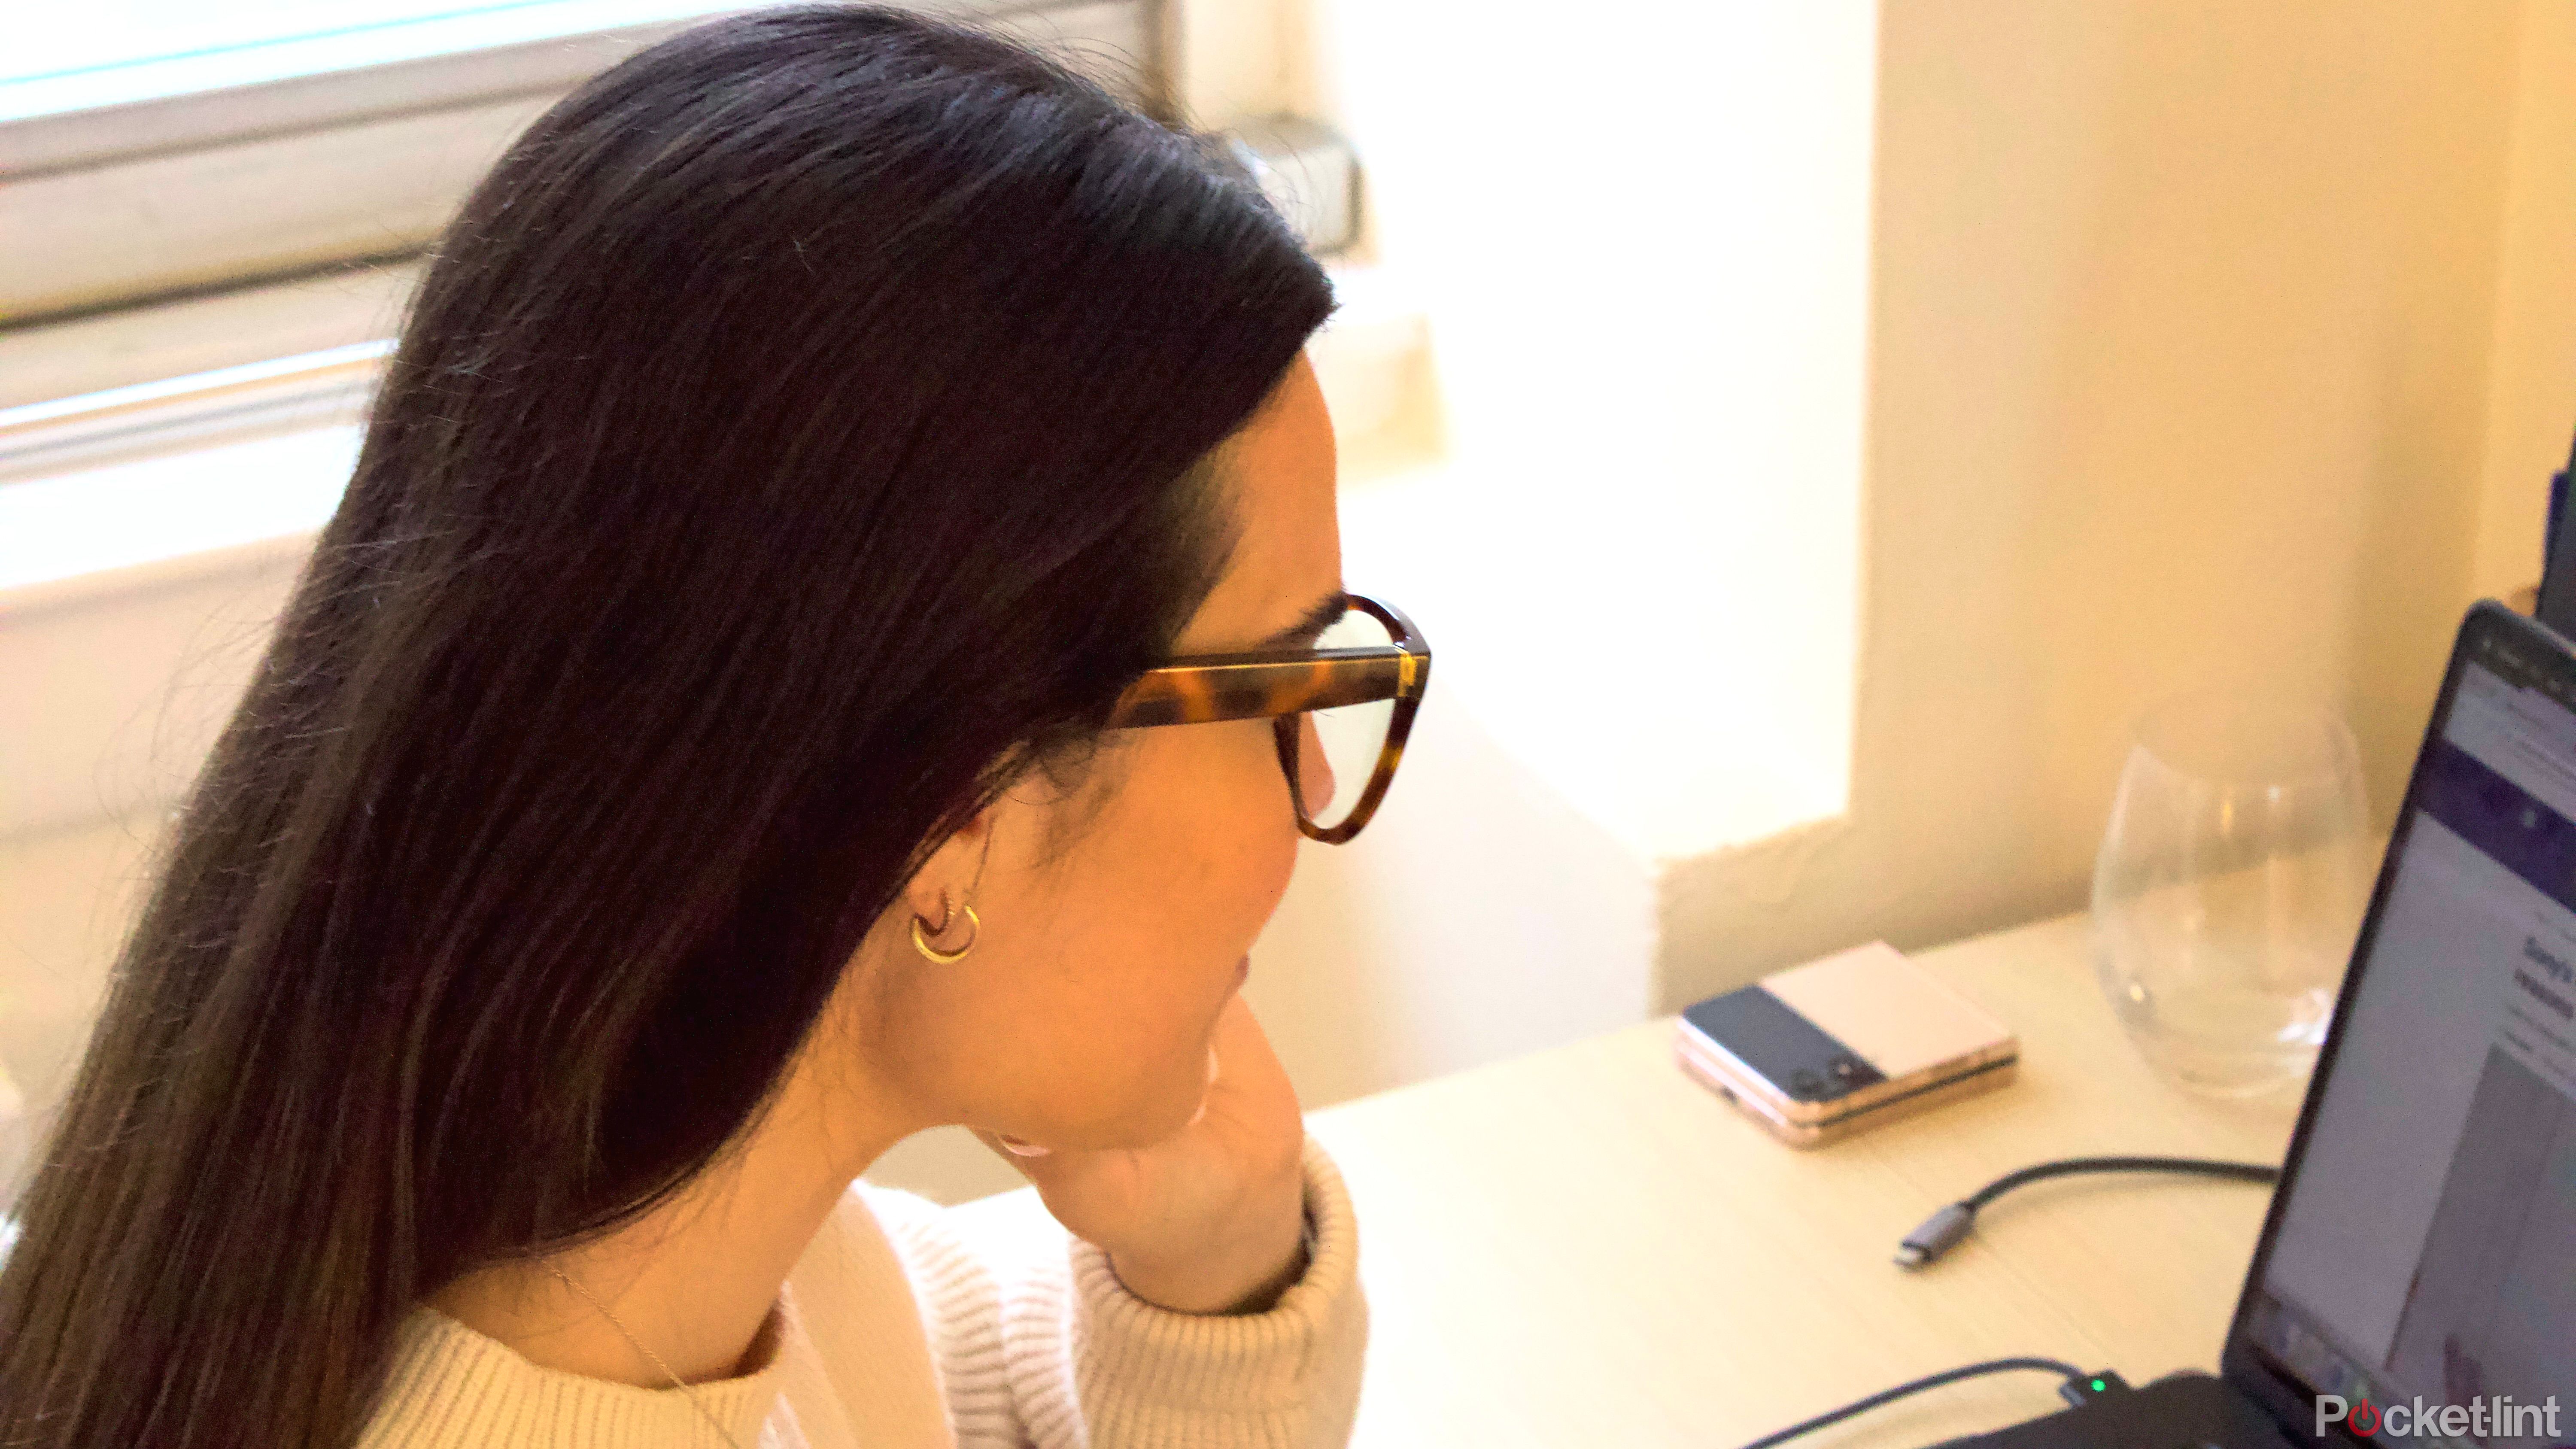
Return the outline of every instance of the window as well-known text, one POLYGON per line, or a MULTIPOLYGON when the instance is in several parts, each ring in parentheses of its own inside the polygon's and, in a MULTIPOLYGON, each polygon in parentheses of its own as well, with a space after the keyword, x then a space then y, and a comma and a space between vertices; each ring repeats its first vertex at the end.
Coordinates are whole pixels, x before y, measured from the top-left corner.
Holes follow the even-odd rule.
MULTIPOLYGON (((213 8, 165 0, 103 0, 14 16, 9 57, 0 63, 0 231, 9 253, 0 271, 0 356, 13 378, 0 406, 365 340, 379 331, 409 278, 400 265, 421 251, 513 134, 587 75, 695 21, 749 7, 694 0, 444 0, 259 0, 213 8), (147 327, 80 326, 152 306, 174 307, 147 327)), ((1162 106, 1165 44, 1163 0, 951 0, 940 7, 1048 41, 1134 99, 1162 106)))

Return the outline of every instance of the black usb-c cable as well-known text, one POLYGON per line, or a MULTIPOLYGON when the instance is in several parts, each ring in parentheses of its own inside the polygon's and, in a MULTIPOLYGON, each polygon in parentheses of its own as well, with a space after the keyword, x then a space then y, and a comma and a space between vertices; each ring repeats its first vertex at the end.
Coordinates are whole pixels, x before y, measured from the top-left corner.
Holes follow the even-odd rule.
POLYGON ((2071 1175, 2119 1172, 2156 1172, 2200 1176, 2268 1185, 2279 1182, 2280 1168, 2261 1164, 2156 1156, 2105 1156, 2063 1159, 2031 1166, 2001 1177, 1966 1198, 1937 1210, 1902 1241, 1893 1259, 1900 1268, 1917 1269, 1937 1259, 1969 1234, 1981 1209, 2001 1195, 2028 1184, 2071 1175))
MULTIPOLYGON (((1899 1266, 1914 1270, 1938 1258, 1968 1235, 1979 1211, 1999 1196, 2031 1183, 2078 1174, 2160 1172, 2270 1185, 2278 1183, 2281 1170, 2273 1166, 2202 1159, 2148 1156, 2107 1156, 2064 1159, 2039 1164, 2005 1175, 1958 1202, 1943 1207, 1905 1238, 1894 1259, 1899 1266)), ((1905 1397, 1974 1377, 2013 1371, 2047 1371, 2061 1376, 2060 1396, 2076 1406, 2131 1390, 2115 1371, 2089 1373, 2065 1361, 2039 1357, 2016 1357, 1977 1362, 1908 1381, 1758 1438, 1741 1449, 1769 1449, 1905 1397)))

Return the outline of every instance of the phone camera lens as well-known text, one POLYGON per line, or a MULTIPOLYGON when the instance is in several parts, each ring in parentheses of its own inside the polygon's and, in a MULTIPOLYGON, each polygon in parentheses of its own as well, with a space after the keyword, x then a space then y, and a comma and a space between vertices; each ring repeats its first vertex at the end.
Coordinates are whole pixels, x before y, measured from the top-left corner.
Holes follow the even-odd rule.
POLYGON ((1862 1063, 1849 1054, 1837 1054, 1829 1064, 1829 1069, 1836 1080, 1845 1084, 1853 1083, 1863 1076, 1865 1070, 1862 1063))
POLYGON ((1818 1100, 1827 1094, 1827 1085, 1823 1077, 1810 1069, 1800 1068, 1790 1072, 1788 1083, 1792 1096, 1800 1100, 1818 1100))

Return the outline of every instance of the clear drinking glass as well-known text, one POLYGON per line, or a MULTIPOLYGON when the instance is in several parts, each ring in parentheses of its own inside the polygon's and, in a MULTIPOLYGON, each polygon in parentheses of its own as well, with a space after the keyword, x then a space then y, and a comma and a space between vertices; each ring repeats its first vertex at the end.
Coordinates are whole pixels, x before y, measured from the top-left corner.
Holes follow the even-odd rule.
POLYGON ((2096 865, 2092 896, 2095 970, 2122 1023, 2145 1056, 2189 1088, 2220 1096, 2254 1096, 2296 1079, 2314 1063, 2370 890, 2376 862, 2357 747, 2349 730, 2332 713, 2273 704, 2240 694, 2208 693, 2177 698, 2149 711, 2139 720, 2096 865))

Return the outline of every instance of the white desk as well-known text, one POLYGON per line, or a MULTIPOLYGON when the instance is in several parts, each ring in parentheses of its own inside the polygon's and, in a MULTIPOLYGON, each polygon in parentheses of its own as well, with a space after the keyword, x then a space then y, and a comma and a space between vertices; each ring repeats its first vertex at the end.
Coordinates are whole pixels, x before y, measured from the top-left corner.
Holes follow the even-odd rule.
MULTIPOLYGON (((1892 1266, 1896 1243, 1928 1213, 2010 1170, 2044 1159, 2102 1153, 2160 1153, 2278 1161, 2295 1112, 2295 1095, 2254 1106, 2211 1103, 2163 1083, 2132 1050, 2095 987, 2079 915, 1925 953, 1921 961, 2016 1028, 2023 1042, 2020 1080, 2002 1091, 1808 1152, 1780 1146, 1672 1065, 1670 1019, 1320 1111, 1311 1128, 1337 1157, 1357 1200, 1373 1339, 1355 1443, 1380 1446, 1729 1446, 1901 1380, 1976 1359, 2032 1353, 2118 1370, 2137 1383, 2183 1366, 2213 1367, 2268 1197, 2257 1187, 2127 1175, 2041 1184, 2000 1199, 1967 1242, 1918 1274, 1892 1266)), ((1914 1446, 2061 1407, 2050 1375, 2012 1374, 1938 1390, 1815 1436, 1816 1446, 1914 1446)))

